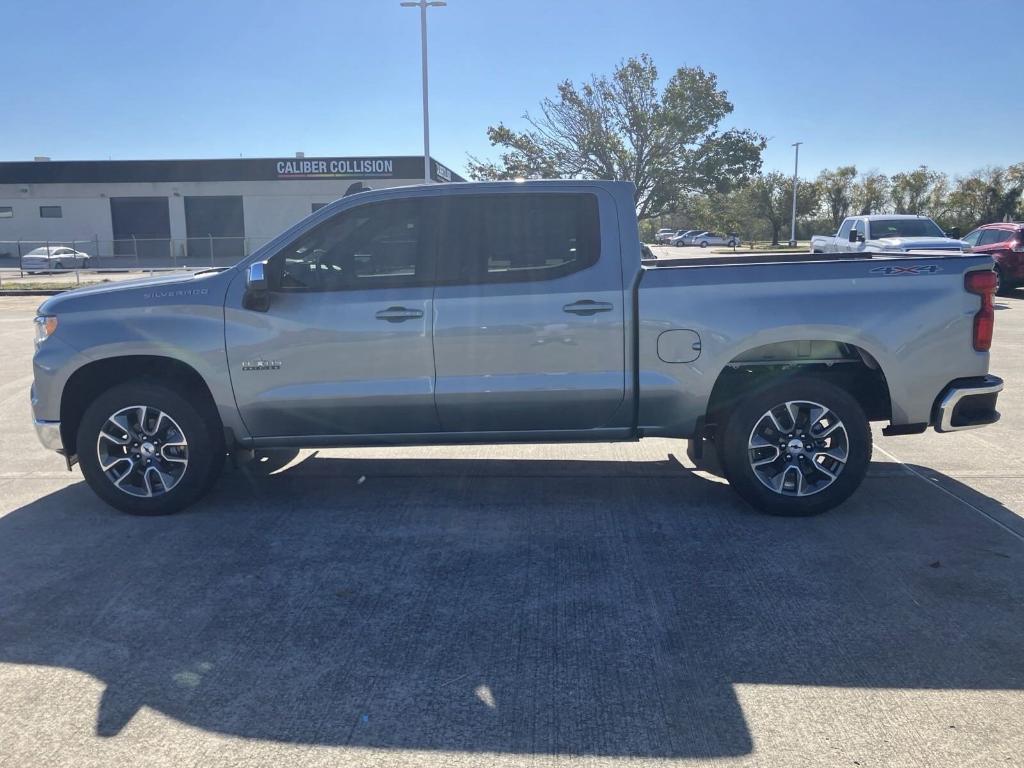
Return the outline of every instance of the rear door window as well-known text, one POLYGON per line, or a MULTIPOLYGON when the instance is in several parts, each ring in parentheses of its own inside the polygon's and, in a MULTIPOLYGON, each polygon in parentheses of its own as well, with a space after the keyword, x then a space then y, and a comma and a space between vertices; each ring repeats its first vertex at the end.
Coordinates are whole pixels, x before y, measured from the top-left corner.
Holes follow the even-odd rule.
POLYGON ((598 261, 600 246, 599 222, 597 200, 592 194, 558 193, 512 193, 481 195, 455 195, 438 199, 437 236, 438 282, 453 284, 500 282, 528 282, 558 278, 585 269, 598 261))
POLYGON ((979 244, 983 246, 1000 243, 1008 239, 1008 234, 1006 231, 996 228, 988 229, 983 231, 980 239, 979 244))

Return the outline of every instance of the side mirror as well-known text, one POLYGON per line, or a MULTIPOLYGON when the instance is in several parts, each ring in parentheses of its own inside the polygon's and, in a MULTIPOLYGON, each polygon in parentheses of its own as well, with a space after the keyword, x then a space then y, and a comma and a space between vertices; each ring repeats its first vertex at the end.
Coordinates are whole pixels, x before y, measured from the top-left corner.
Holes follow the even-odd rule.
POLYGON ((243 299, 243 306, 247 309, 265 312, 269 309, 270 297, 268 280, 266 274, 266 261, 261 261, 250 264, 246 272, 246 289, 243 299))
POLYGON ((956 226, 949 228, 946 232, 946 237, 953 239, 961 239, 961 235, 960 228, 956 226))
POLYGON ((859 234, 856 229, 851 229, 849 233, 849 237, 848 238, 850 243, 855 243, 859 241, 859 234))

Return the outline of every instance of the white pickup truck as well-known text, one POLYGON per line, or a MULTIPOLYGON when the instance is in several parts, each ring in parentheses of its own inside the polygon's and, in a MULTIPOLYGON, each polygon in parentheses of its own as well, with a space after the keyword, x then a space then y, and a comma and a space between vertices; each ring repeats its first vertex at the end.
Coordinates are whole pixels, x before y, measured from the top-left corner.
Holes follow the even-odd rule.
POLYGON ((835 235, 816 235, 811 238, 810 253, 902 253, 916 251, 933 251, 937 250, 963 252, 968 250, 967 244, 960 239, 957 231, 945 232, 930 218, 918 215, 896 214, 878 214, 847 217, 835 235))

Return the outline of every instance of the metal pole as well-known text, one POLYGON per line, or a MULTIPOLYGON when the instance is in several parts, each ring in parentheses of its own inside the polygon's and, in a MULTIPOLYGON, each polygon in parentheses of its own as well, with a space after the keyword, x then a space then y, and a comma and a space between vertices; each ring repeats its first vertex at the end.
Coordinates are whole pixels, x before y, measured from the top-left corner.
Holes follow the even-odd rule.
POLYGON ((139 268, 139 256, 137 244, 137 237, 133 232, 132 236, 134 255, 135 255, 136 267, 139 268))
POLYGON ((428 69, 427 18, 427 7, 444 7, 447 3, 443 0, 405 0, 399 4, 404 7, 416 7, 420 8, 421 34, 421 53, 424 149, 424 170, 423 175, 425 184, 430 184, 432 180, 429 138, 429 104, 428 69))
POLYGON ((24 273, 22 261, 23 256, 22 251, 22 247, 20 237, 17 243, 19 266, 19 277, 24 277, 24 273))
POLYGON ((208 233, 209 244, 210 254, 210 263, 211 267, 214 266, 213 247, 213 238, 212 233, 208 233))
POLYGON ((427 37, 427 3, 422 1, 420 6, 421 16, 421 38, 422 72, 423 123, 424 137, 424 184, 431 184, 429 137, 429 110, 428 87, 428 60, 427 37))
POLYGON ((795 160, 793 182, 792 211, 790 247, 795 247, 796 243, 796 222, 797 200, 798 169, 799 151, 799 147, 803 142, 797 142, 791 145, 795 147, 795 160))

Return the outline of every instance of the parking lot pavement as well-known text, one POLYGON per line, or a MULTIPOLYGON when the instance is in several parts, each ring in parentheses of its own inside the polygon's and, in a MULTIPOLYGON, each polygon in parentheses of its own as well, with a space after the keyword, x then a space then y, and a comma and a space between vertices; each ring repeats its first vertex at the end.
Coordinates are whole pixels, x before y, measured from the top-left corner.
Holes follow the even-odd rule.
POLYGON ((1009 382, 1000 402, 1004 421, 983 431, 878 439, 870 476, 852 500, 832 513, 809 519, 768 518, 750 511, 721 480, 690 470, 680 441, 652 440, 634 444, 325 450, 276 455, 225 475, 209 498, 177 517, 129 518, 106 507, 34 441, 28 407, 33 299, 0 298, 0 342, 5 353, 0 405, 0 765, 556 766, 679 765, 1020 765, 1024 754, 1024 451, 1021 447, 1024 299, 999 299, 993 369, 1009 382))

